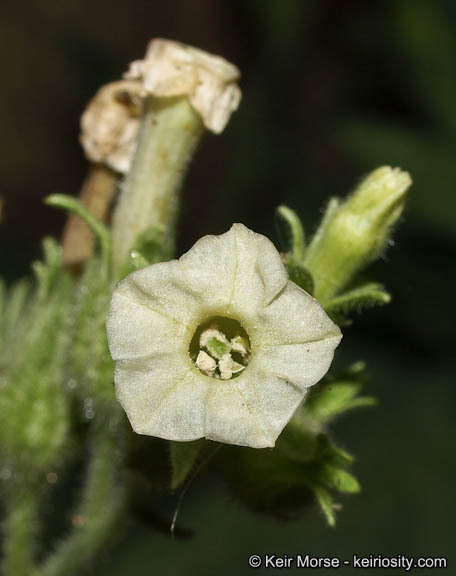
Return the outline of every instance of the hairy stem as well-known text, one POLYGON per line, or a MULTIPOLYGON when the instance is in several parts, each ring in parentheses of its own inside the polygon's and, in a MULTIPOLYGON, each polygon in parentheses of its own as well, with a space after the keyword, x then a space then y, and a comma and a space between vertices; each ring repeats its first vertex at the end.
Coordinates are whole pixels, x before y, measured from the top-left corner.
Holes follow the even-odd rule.
POLYGON ((119 432, 121 431, 119 422, 114 417, 109 420, 104 421, 102 425, 95 423, 92 441, 92 450, 87 479, 80 508, 72 517, 73 531, 60 545, 56 550, 45 562, 40 572, 40 576, 68 576, 79 573, 81 569, 93 561, 97 555, 111 540, 116 530, 119 518, 125 507, 125 492, 119 478, 119 470, 122 460, 122 443, 119 432))
POLYGON ((7 511, 6 515, 3 572, 5 576, 31 576, 35 574, 33 555, 34 555, 34 542, 37 526, 38 495, 35 486, 27 487, 15 484, 7 494, 7 511))
POLYGON ((174 231, 178 210, 178 195, 189 162, 193 155, 204 129, 201 120, 191 107, 186 97, 170 98, 157 98, 149 97, 145 103, 145 110, 138 145, 131 169, 123 184, 120 197, 113 216, 113 253, 115 269, 119 270, 124 265, 130 251, 139 235, 151 228, 163 236, 163 244, 171 254, 174 247, 174 231))

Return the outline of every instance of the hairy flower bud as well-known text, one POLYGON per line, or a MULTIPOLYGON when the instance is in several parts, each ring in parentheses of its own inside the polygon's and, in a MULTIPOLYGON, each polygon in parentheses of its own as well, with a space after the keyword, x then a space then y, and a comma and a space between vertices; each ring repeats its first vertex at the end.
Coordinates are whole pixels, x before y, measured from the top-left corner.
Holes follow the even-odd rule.
POLYGON ((411 184, 411 179, 408 173, 402 171, 398 168, 380 167, 365 178, 351 196, 342 205, 334 198, 330 203, 322 223, 306 253, 304 264, 312 274, 315 285, 315 295, 323 302, 335 295, 349 283, 360 270, 379 256, 386 246, 393 226, 398 221, 403 209, 407 191, 411 184))

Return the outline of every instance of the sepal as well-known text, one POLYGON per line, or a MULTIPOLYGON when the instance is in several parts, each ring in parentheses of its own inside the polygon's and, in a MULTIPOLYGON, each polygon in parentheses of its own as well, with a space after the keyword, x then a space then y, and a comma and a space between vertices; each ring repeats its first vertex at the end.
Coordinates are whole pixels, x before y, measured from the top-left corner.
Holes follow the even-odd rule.
POLYGON ((346 291, 328 301, 325 306, 325 311, 339 324, 347 322, 351 312, 359 312, 363 309, 387 304, 392 300, 390 295, 381 284, 375 283, 365 283, 346 291))
POLYGON ((293 259, 299 262, 304 258, 306 246, 305 235, 304 228, 301 221, 296 212, 286 206, 282 205, 277 208, 276 213, 277 217, 283 222, 285 223, 287 242, 288 246, 287 248, 290 252, 293 259))
POLYGON ((312 295, 314 291, 314 283, 312 275, 308 269, 306 268, 304 264, 288 256, 285 256, 284 261, 287 268, 290 279, 291 280, 308 293, 312 295))
POLYGON ((205 447, 209 442, 203 439, 189 442, 178 442, 170 441, 171 480, 170 485, 171 490, 173 491, 180 487, 187 479, 199 460, 205 447))
POLYGON ((219 460, 219 464, 228 480, 232 491, 248 508, 279 517, 295 517, 301 509, 312 502, 312 495, 315 496, 329 524, 334 525, 336 508, 333 504, 333 493, 354 493, 360 490, 358 482, 346 469, 353 461, 352 457, 335 446, 324 432, 320 431, 315 422, 305 416, 304 411, 300 411, 283 432, 274 449, 227 448, 219 460))
POLYGON ((354 365, 348 370, 336 376, 328 375, 318 384, 313 388, 306 402, 305 407, 306 415, 322 424, 330 423, 333 419, 349 410, 360 407, 368 407, 377 405, 377 401, 374 397, 360 395, 367 376, 363 366, 358 363, 354 365))

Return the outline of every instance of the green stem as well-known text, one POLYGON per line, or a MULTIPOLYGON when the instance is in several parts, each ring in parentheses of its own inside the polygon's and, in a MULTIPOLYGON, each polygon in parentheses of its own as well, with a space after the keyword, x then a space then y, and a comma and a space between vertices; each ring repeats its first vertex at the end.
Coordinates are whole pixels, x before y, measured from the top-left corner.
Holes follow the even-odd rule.
POLYGON ((63 540, 59 548, 45 561, 39 576, 66 576, 77 573, 94 559, 99 552, 112 538, 116 530, 119 518, 125 507, 125 492, 119 482, 118 473, 121 463, 122 443, 119 436, 120 424, 103 420, 103 425, 95 422, 92 443, 92 451, 87 478, 80 509, 73 517, 74 529, 67 539, 63 540))
POLYGON ((14 485, 7 494, 7 512, 4 530, 5 534, 4 555, 3 572, 5 576, 32 576, 35 572, 33 556, 34 550, 34 539, 37 527, 38 492, 34 486, 29 487, 14 485))
POLYGON ((186 97, 170 98, 157 98, 149 97, 145 103, 145 110, 138 145, 131 169, 124 182, 121 193, 113 218, 113 230, 114 266, 118 273, 122 269, 137 238, 148 229, 152 229, 163 238, 163 247, 170 257, 174 248, 175 227, 178 211, 178 196, 186 170, 204 130, 202 121, 191 107, 186 97))

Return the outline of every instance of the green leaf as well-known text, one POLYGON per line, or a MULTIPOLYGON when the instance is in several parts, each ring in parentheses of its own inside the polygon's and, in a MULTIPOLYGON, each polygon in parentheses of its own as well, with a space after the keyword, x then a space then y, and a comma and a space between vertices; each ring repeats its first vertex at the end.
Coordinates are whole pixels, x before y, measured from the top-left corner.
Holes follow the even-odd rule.
POLYGON ((344 318, 351 312, 355 310, 359 311, 364 308, 388 304, 391 300, 391 296, 380 283, 367 283, 345 292, 340 295, 329 300, 325 305, 325 310, 329 315, 344 318))
POLYGON ((73 197, 61 194, 54 194, 49 196, 45 199, 45 203, 50 206, 63 209, 80 217, 90 228, 98 239, 102 248, 103 260, 106 266, 108 266, 111 258, 111 236, 107 227, 93 215, 89 209, 79 200, 73 197))
MULTIPOLYGON (((30 305, 26 309, 16 304, 17 325, 11 327, 7 335, 8 357, 2 360, 2 374, 3 380, 0 397, 0 445, 3 458, 15 469, 27 474, 41 472, 54 463, 61 453, 68 435, 69 407, 63 384, 69 338, 69 328, 68 324, 72 284, 71 278, 58 267, 58 251, 54 243, 48 241, 45 245, 45 261, 38 266, 39 282, 30 305)), ((12 294, 23 303, 25 296, 22 288, 12 294)))
POLYGON ((358 408, 373 407, 378 405, 378 401, 375 397, 367 396, 361 396, 354 399, 351 402, 347 403, 345 410, 350 410, 358 408))
POLYGON ((17 328, 28 302, 31 289, 31 285, 29 281, 24 279, 17 282, 8 290, 2 278, 0 280, 0 349, 6 345, 12 333, 17 328))
POLYGON ((305 234, 303 226, 296 212, 286 206, 283 205, 278 207, 276 213, 283 221, 286 224, 288 241, 293 259, 300 261, 304 258, 305 250, 305 234))
POLYGON ((343 380, 348 379, 364 384, 368 380, 368 376, 366 372, 366 363, 362 361, 358 361, 353 363, 346 368, 342 371, 336 374, 335 379, 343 380))
POLYGON ((372 397, 359 397, 358 395, 362 387, 362 383, 351 381, 333 381, 328 379, 323 381, 318 387, 313 390, 306 403, 305 408, 310 417, 322 423, 327 423, 342 413, 355 408, 373 406, 376 404, 376 399, 372 397))
POLYGON ((13 285, 8 292, 7 307, 3 317, 6 330, 13 329, 17 324, 24 313, 28 302, 32 287, 30 281, 27 279, 22 279, 13 285))
POLYGON ((40 261, 32 263, 32 267, 38 282, 38 297, 41 299, 45 299, 53 289, 55 283, 59 281, 61 273, 61 265, 62 249, 59 243, 53 238, 46 237, 43 241, 44 261, 40 261))
POLYGON ((336 467, 330 464, 325 464, 322 468, 321 476, 322 481, 331 489, 346 493, 358 493, 361 489, 359 483, 354 476, 342 468, 336 467))
POLYGON ((320 486, 314 486, 313 489, 314 492, 321 509, 323 512, 329 525, 334 526, 336 521, 333 503, 333 499, 329 491, 324 488, 320 486))
POLYGON ((306 405, 306 409, 312 418, 322 422, 326 422, 345 410, 345 406, 358 394, 361 388, 360 384, 348 381, 340 381, 336 382, 328 381, 324 381, 317 390, 313 390, 311 395, 307 400, 306 405))
POLYGON ((338 447, 329 437, 329 436, 325 434, 320 436, 320 444, 321 458, 327 462, 331 464, 340 468, 346 468, 352 465, 354 461, 354 457, 352 455, 338 447))
POLYGON ((292 258, 288 258, 290 259, 285 259, 285 263, 287 268, 290 279, 307 292, 312 295, 314 290, 314 285, 313 278, 309 270, 303 264, 292 258))
POLYGON ((206 443, 204 439, 188 442, 180 442, 170 441, 170 452, 172 472, 171 477, 171 490, 175 490, 184 483, 195 466, 206 443))

